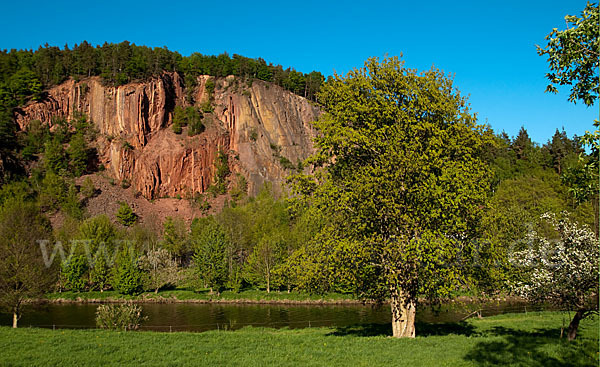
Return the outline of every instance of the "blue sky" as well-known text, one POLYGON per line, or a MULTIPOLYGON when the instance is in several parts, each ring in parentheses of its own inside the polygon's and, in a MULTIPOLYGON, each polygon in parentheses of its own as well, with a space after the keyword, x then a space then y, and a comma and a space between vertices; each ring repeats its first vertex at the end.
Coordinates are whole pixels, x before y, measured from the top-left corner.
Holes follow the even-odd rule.
POLYGON ((587 2, 583 0, 545 0, 467 1, 458 3, 446 1, 310 1, 294 2, 270 1, 197 1, 185 2, 131 1, 123 2, 110 0, 85 3, 81 1, 6 3, 0 25, 0 49, 35 48, 44 43, 61 46, 86 40, 94 44, 127 40, 133 43, 150 46, 166 46, 185 55, 195 52, 206 54, 235 53, 250 57, 261 57, 268 61, 305 72, 317 70, 328 76, 334 72, 345 73, 352 68, 362 66, 367 57, 403 54, 407 67, 425 70, 434 66, 455 75, 455 84, 469 99, 473 111, 478 113, 481 122, 487 122, 497 131, 504 131, 514 136, 523 124, 534 140, 544 144, 557 128, 564 127, 569 135, 591 130, 593 120, 598 117, 598 105, 589 108, 567 102, 568 90, 564 89, 557 95, 545 93, 547 65, 545 58, 536 55, 535 44, 544 45, 544 38, 554 27, 565 29, 564 15, 568 14, 579 15, 587 2))

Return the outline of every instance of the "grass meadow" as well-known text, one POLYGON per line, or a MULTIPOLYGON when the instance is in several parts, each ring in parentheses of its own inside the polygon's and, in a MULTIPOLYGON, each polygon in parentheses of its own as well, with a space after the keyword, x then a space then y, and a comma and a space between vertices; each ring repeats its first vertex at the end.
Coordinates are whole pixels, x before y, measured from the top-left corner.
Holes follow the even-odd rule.
POLYGON ((572 343, 560 338, 561 328, 568 316, 557 312, 539 312, 523 314, 508 314, 447 324, 418 324, 416 339, 394 339, 389 337, 390 325, 364 325, 340 328, 271 329, 265 328, 246 328, 236 331, 212 331, 200 333, 124 332, 93 330, 12 329, 7 327, 0 327, 0 364, 10 366, 78 365, 83 366, 186 366, 209 365, 258 366, 483 366, 598 366, 599 328, 598 318, 585 320, 581 325, 578 339, 572 343))

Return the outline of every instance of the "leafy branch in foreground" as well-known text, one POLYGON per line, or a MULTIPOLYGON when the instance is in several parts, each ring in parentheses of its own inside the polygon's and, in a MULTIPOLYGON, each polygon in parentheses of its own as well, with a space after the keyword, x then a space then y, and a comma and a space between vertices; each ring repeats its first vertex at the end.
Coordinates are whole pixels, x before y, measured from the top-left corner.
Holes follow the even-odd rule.
POLYGON ((587 3, 586 8, 582 11, 581 18, 570 15, 565 16, 567 30, 559 31, 556 27, 546 38, 548 44, 543 48, 537 45, 537 51, 540 56, 547 55, 551 72, 545 75, 550 82, 546 89, 547 92, 557 93, 556 85, 573 85, 568 100, 574 103, 578 100, 582 100, 587 106, 593 105, 598 96, 599 89, 598 78, 598 70, 600 55, 600 43, 598 39, 599 29, 599 9, 596 3, 587 3))

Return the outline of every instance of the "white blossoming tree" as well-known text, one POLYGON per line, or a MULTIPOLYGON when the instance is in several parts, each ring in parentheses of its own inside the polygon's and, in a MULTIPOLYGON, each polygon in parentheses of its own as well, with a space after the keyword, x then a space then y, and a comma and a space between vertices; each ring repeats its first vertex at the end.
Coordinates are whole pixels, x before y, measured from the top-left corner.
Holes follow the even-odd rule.
POLYGON ((554 214, 545 214, 541 217, 554 227, 558 235, 558 239, 549 239, 541 237, 536 232, 531 232, 526 239, 529 249, 513 252, 511 260, 520 270, 520 280, 513 285, 517 294, 535 303, 544 302, 549 302, 563 309, 575 311, 575 314, 568 327, 567 336, 569 340, 575 339, 580 321, 589 315, 598 313, 598 277, 599 273, 598 260, 598 239, 593 232, 585 226, 580 226, 566 218, 558 220, 554 214))
POLYGON ((158 293, 159 289, 167 285, 176 283, 178 279, 178 270, 176 261, 172 259, 171 254, 165 249, 160 248, 155 250, 149 250, 145 255, 140 258, 140 265, 143 270, 147 272, 147 283, 146 287, 150 289, 154 289, 155 293, 158 293))

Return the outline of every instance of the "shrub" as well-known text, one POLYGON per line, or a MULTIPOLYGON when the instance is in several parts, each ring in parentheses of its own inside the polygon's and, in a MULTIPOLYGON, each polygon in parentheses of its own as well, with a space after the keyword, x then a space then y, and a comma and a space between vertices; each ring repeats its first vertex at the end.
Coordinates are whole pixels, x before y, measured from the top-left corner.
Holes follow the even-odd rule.
POLYGON ((294 169, 295 167, 291 161, 287 158, 283 156, 280 156, 279 161, 281 165, 284 169, 294 169))
POLYGON ((61 208, 63 212, 64 212, 73 218, 81 220, 84 215, 84 210, 79 200, 77 188, 74 184, 70 184, 67 192, 61 203, 61 208))
POLYGON ((121 187, 124 189, 126 189, 130 187, 131 185, 130 181, 126 179, 123 179, 121 182, 121 187))
POLYGON ((200 119, 196 119, 189 122, 188 136, 193 136, 202 133, 205 129, 204 125, 200 119))
POLYGON ((99 305, 96 311, 96 323, 99 328, 113 330, 121 330, 125 331, 130 330, 138 330, 141 324, 148 317, 142 316, 142 307, 135 304, 129 303, 127 304, 109 304, 99 305))
POLYGON ((202 112, 207 113, 211 113, 215 110, 214 109, 210 101, 207 100, 201 104, 201 108, 202 112))
POLYGON ((248 184, 246 178, 242 175, 238 173, 236 174, 237 178, 235 185, 231 192, 231 196, 234 201, 239 201, 241 200, 246 196, 248 188, 248 184))
POLYGON ((80 191, 86 199, 88 199, 94 196, 96 192, 96 187, 95 187, 93 182, 90 177, 86 177, 82 183, 80 190, 80 191))
POLYGON ((116 216, 119 222, 123 225, 128 227, 134 224, 137 220, 137 216, 126 202, 121 202, 120 207, 117 212, 116 216))
POLYGON ((86 282, 84 276, 88 270, 88 264, 86 258, 83 256, 74 256, 64 262, 63 262, 61 270, 61 278, 63 279, 65 287, 68 289, 79 292, 84 290, 86 286, 86 282))
POLYGON ((258 134, 256 128, 252 128, 252 130, 250 132, 250 140, 251 140, 255 142, 257 140, 258 136, 258 134))
POLYGON ((194 206, 204 213, 206 213, 211 209, 211 205, 205 195, 198 193, 196 193, 193 197, 191 201, 192 206, 194 206))
POLYGON ((121 294, 132 295, 140 293, 143 287, 143 279, 141 270, 139 269, 137 260, 131 249, 125 248, 118 256, 115 268, 113 270, 112 284, 114 289, 121 294))
POLYGON ((182 133, 182 128, 180 124, 178 123, 173 123, 172 128, 173 132, 178 135, 182 133))

